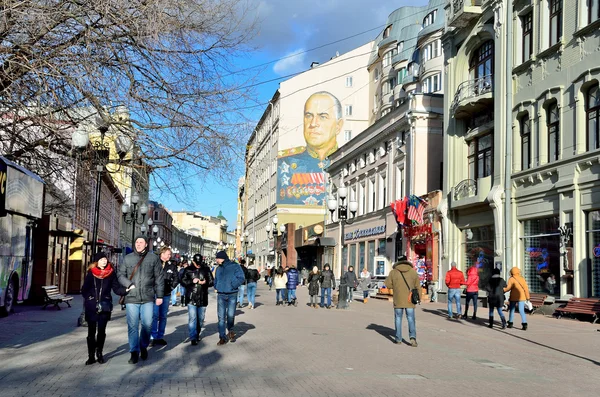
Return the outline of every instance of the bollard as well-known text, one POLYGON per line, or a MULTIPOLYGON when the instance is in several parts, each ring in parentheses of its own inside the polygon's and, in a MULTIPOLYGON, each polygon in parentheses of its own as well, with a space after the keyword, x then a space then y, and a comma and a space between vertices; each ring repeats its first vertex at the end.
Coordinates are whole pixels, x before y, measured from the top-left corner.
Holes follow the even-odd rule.
POLYGON ((340 284, 339 286, 338 303, 336 309, 347 309, 348 307, 348 291, 347 284, 340 284))

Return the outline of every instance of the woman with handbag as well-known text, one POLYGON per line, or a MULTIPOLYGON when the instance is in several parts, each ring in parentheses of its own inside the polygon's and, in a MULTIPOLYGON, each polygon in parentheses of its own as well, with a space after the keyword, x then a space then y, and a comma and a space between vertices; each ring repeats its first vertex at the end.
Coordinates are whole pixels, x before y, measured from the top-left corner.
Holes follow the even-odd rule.
POLYGON ((517 304, 522 321, 522 329, 527 330, 528 326, 525 311, 525 304, 530 298, 530 293, 525 279, 521 276, 521 272, 517 267, 513 267, 510 271, 511 276, 508 281, 508 285, 504 288, 504 292, 510 291, 509 304, 509 313, 508 328, 512 328, 513 326, 514 315, 517 304))
POLYGON ((120 295, 126 294, 126 290, 118 281, 113 266, 109 263, 105 253, 99 252, 94 255, 93 260, 85 277, 81 292, 84 299, 85 317, 88 324, 88 334, 87 338, 88 358, 84 365, 89 365, 97 362, 101 364, 105 363, 103 356, 103 348, 106 337, 106 327, 111 318, 111 314, 113 307, 111 290, 120 295))

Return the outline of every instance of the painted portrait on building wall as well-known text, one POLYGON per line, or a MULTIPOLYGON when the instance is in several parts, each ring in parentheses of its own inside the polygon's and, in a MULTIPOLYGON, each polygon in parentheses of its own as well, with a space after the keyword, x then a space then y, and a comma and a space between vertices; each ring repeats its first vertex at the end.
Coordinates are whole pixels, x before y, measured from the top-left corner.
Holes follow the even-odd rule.
POLYGON ((324 169, 329 165, 328 156, 337 150, 338 146, 337 140, 344 123, 341 104, 337 97, 327 91, 319 91, 310 95, 305 101, 303 111, 303 133, 305 145, 290 148, 278 151, 277 189, 278 195, 277 200, 278 204, 284 204, 308 206, 323 206, 327 196, 326 181, 324 169))

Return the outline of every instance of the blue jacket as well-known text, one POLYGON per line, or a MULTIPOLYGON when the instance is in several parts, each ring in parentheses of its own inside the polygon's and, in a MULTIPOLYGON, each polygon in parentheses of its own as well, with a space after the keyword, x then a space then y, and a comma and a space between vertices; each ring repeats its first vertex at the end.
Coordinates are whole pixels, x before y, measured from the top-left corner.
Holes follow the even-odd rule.
POLYGON ((219 266, 218 266, 215 274, 214 285, 215 290, 219 293, 237 293, 239 286, 243 284, 245 280, 245 275, 240 265, 231 261, 225 261, 219 266))
POLYGON ((287 271, 287 277, 288 281, 286 285, 287 289, 296 289, 296 288, 299 283, 299 273, 297 269, 296 268, 292 268, 287 271))

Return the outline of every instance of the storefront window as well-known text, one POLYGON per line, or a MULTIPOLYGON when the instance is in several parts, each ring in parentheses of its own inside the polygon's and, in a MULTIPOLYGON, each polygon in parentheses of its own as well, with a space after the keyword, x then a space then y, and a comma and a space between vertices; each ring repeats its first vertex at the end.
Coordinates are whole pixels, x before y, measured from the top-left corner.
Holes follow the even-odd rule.
POLYGON ((372 274, 374 274, 374 267, 375 247, 375 241, 369 241, 368 244, 368 271, 372 274))
POLYGON ((558 231, 559 223, 558 216, 557 216, 524 221, 524 236, 522 240, 524 247, 524 276, 531 292, 540 293, 548 293, 554 295, 559 293, 560 261, 560 235, 558 231), (550 277, 557 281, 553 282, 547 282, 550 277))
POLYGON ((494 225, 476 227, 463 230, 463 249, 465 270, 472 266, 476 266, 478 270, 480 279, 479 284, 479 289, 484 289, 488 282, 494 265, 494 225))
MULTIPOLYGON (((356 244, 352 244, 350 247, 350 260, 348 266, 355 266, 356 264, 356 244)), ((344 269, 347 270, 347 269, 348 268, 344 269)))
POLYGON ((384 239, 382 239, 378 241, 378 248, 377 255, 380 256, 386 256, 386 240, 384 239))
POLYGON ((592 296, 596 297, 600 296, 600 211, 594 211, 589 213, 588 226, 588 254, 591 259, 592 263, 592 296))
POLYGON ((365 242, 361 242, 360 244, 359 242, 359 258, 358 269, 361 269, 357 271, 356 267, 355 265, 355 270, 358 275, 358 272, 364 268, 365 264, 365 242))

